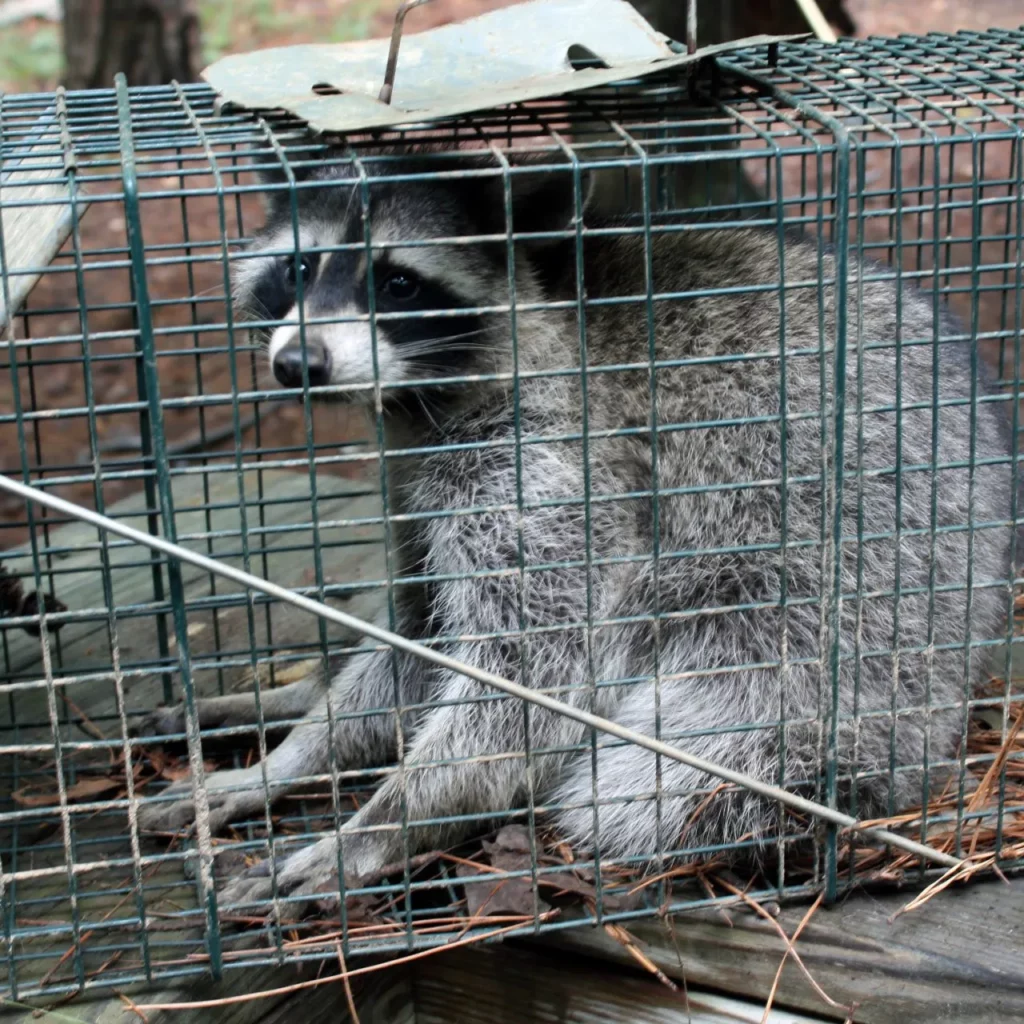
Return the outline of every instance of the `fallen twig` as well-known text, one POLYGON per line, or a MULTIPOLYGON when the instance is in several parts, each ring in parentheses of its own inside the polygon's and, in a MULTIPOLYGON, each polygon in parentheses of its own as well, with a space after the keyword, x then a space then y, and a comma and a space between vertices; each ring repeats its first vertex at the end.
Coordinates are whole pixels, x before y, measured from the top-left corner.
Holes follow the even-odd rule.
POLYGON ((775 998, 780 980, 791 950, 795 945, 805 927, 823 902, 824 894, 821 893, 802 918, 790 939, 791 944, 784 953, 777 970, 767 999, 762 1017, 761 1024, 768 1024, 770 1012, 775 998))
POLYGON ((351 1020, 355 1024, 360 1024, 360 1018, 356 1006, 349 976, 347 967, 345 961, 342 942, 340 938, 336 942, 336 946, 340 969, 342 979, 351 1020))
POLYGON ((785 943, 787 955, 792 957, 818 996, 831 1007, 842 1010, 846 1013, 852 1013, 855 1008, 840 1003, 827 994, 813 976, 796 950, 791 939, 778 921, 761 906, 757 901, 725 879, 716 877, 716 881, 751 907, 757 914, 770 923, 785 943))

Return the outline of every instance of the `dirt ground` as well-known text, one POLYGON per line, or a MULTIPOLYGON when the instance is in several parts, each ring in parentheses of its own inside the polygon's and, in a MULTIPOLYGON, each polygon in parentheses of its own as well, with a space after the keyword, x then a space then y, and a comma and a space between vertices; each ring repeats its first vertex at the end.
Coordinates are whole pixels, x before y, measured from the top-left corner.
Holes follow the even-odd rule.
MULTIPOLYGON (((222 268, 216 259, 193 264, 191 281, 182 255, 213 252, 200 244, 219 240, 218 202, 211 196, 145 200, 143 233, 148 250, 163 247, 148 274, 160 358, 158 367, 161 393, 164 400, 234 393, 272 385, 263 359, 249 348, 245 332, 236 332, 236 353, 228 352, 226 333, 208 327, 224 317, 222 268)), ((138 488, 140 417, 137 378, 130 285, 126 266, 111 268, 110 252, 126 247, 124 218, 117 203, 96 204, 83 219, 81 242, 88 263, 107 264, 85 274, 95 405, 105 407, 94 423, 104 465, 103 499, 108 503, 138 488)), ((59 492, 73 500, 94 504, 81 343, 71 339, 33 348, 31 362, 20 374, 23 408, 34 410, 79 410, 62 418, 34 420, 26 433, 30 468, 71 480, 59 492)), ((1024 19, 1018 0, 978 0, 971 4, 939 0, 910 5, 896 0, 851 0, 848 5, 862 35, 1015 25, 1024 19)), ((304 457, 306 450, 305 410, 294 402, 239 403, 239 414, 247 456, 304 457)), ((195 406, 165 409, 168 445, 182 447, 178 465, 199 466, 234 449, 232 405, 223 403, 200 412, 195 406)), ((18 336, 38 339, 73 338, 80 333, 76 278, 66 257, 34 290, 18 336)), ((258 32, 240 27, 227 49, 314 40, 322 1, 293 6, 273 40, 266 39, 266 20, 258 32)), ((438 0, 410 16, 409 29, 421 29, 494 8, 495 0, 438 0)), ((336 408, 315 412, 314 443, 322 450, 362 435, 365 425, 336 408)), ((0 498, 0 549, 25 540, 24 506, 20 501, 0 498)), ((250 195, 229 209, 229 235, 240 237, 259 223, 259 201, 250 195)), ((13 424, 0 424, 0 461, 5 472, 21 473, 18 437, 13 424)), ((367 22, 363 34, 384 35, 390 28, 392 5, 358 6, 367 22)), ((12 414, 15 402, 7 371, 0 373, 0 414, 12 414)), ((968 156, 949 169, 968 189, 973 170, 968 156)), ((169 165, 163 178, 147 182, 147 188, 174 187, 179 180, 169 165)), ((960 238, 969 230, 969 211, 961 211, 951 229, 960 238)), ((916 176, 915 155, 909 154, 904 175, 916 176)), ((889 230, 884 219, 871 226, 876 236, 889 230)), ((994 304, 986 316, 990 325, 1000 318, 994 304)), ((989 160, 985 175, 996 176, 999 168, 989 160)), ((878 166, 875 177, 889 172, 878 166)))
POLYGON ((846 0, 846 7, 857 26, 859 36, 891 36, 907 33, 946 32, 962 30, 978 31, 993 28, 1019 28, 1024 22, 1024 8, 1018 0, 921 0, 917 3, 907 0, 846 0))

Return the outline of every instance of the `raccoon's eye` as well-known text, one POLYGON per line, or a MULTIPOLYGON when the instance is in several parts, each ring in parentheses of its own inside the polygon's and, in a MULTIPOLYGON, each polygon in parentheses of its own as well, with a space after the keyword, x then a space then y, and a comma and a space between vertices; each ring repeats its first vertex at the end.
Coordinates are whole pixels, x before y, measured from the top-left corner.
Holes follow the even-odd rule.
POLYGON ((302 257, 297 262, 294 256, 288 256, 285 261, 285 277, 288 284, 294 286, 300 273, 304 285, 308 283, 312 275, 312 265, 308 258, 302 257))
POLYGON ((401 302, 410 301, 419 293, 420 287, 419 283, 413 275, 405 273, 395 273, 386 279, 382 288, 393 300, 401 302))

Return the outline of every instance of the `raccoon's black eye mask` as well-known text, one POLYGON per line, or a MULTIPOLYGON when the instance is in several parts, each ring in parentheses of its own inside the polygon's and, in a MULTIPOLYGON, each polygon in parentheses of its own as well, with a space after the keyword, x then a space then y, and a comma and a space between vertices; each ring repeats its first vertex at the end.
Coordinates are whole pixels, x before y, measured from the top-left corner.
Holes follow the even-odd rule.
MULTIPOLYGON (((377 271, 378 290, 382 295, 398 304, 408 303, 416 299, 423 290, 423 283, 417 274, 410 270, 382 267, 377 271)), ((297 256, 291 253, 282 259, 284 281, 290 289, 295 290, 300 277, 305 289, 312 284, 319 265, 319 254, 305 254, 297 256)))
MULTIPOLYGON (((278 262, 276 274, 262 278, 260 290, 260 301, 273 317, 283 317, 296 299, 297 286, 300 279, 307 307, 325 314, 337 306, 353 304, 364 312, 368 312, 366 281, 347 277, 339 264, 333 271, 329 253, 310 252, 284 255, 278 262)), ((385 256, 374 263, 375 306, 378 313, 407 313, 462 310, 473 304, 468 299, 455 293, 439 280, 423 276, 410 268, 394 264, 385 256)), ((462 326, 459 317, 444 317, 427 321, 414 317, 408 320, 392 321, 390 331, 397 336, 423 338, 439 332, 447 334, 462 326)), ((355 270, 354 260, 349 269, 355 270)))

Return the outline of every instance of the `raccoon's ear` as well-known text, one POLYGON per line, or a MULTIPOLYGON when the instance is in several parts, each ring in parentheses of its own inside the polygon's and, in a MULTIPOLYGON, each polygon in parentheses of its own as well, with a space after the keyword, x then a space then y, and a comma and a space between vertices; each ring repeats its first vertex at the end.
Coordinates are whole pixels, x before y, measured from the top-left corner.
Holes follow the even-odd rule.
POLYGON ((286 193, 287 176, 283 167, 275 154, 271 152, 265 155, 261 154, 254 162, 252 170, 258 184, 263 187, 259 193, 265 212, 270 213, 280 205, 286 193))
MULTIPOLYGON (((266 190, 261 192, 261 197, 266 208, 272 209, 282 202, 288 191, 285 187, 290 179, 284 165, 276 153, 272 150, 261 154, 253 160, 252 170, 259 184, 266 190)), ((313 172, 309 164, 299 164, 291 167, 292 176, 296 182, 308 179, 313 172)))
MULTIPOLYGON (((513 227, 516 233, 562 232, 570 228, 575 220, 577 193, 573 166, 567 163, 559 165, 554 160, 530 158, 514 161, 510 175, 513 227)), ((459 200, 470 205, 473 218, 487 234, 503 234, 506 230, 505 195, 506 177, 502 175, 483 179, 482 187, 463 190, 459 200)), ((593 172, 583 169, 580 174, 579 193, 582 209, 586 209, 593 195, 593 172)), ((557 240, 537 239, 530 244, 543 245, 557 240)), ((493 168, 494 162, 481 160, 477 166, 493 168)))
MULTIPOLYGON (((571 166, 555 169, 550 168, 518 173, 512 176, 512 200, 514 229, 516 233, 565 231, 574 224, 577 210, 577 194, 576 177, 571 166)), ((594 190, 594 173, 585 169, 580 172, 578 192, 581 211, 585 212, 592 198, 594 190)), ((504 228, 503 204, 500 208, 504 228)))

